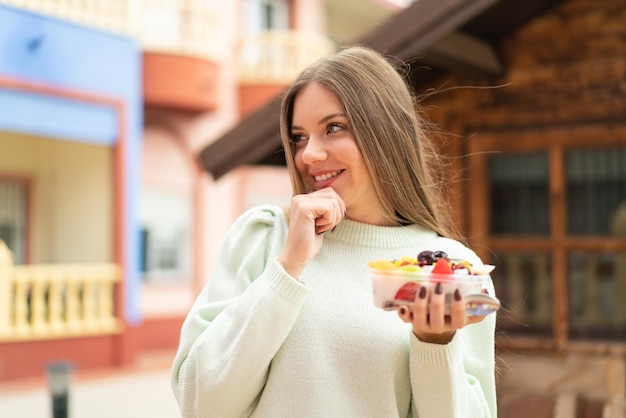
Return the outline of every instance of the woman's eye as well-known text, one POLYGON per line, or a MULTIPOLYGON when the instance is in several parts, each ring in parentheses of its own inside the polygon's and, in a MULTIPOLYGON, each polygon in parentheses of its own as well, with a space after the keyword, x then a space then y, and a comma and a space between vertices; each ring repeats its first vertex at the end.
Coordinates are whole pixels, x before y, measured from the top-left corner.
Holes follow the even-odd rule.
POLYGON ((303 141, 307 139, 306 138, 304 135, 298 134, 292 134, 290 137, 290 142, 294 143, 298 143, 303 141))
POLYGON ((330 123, 327 128, 327 132, 330 134, 338 132, 346 128, 345 127, 345 126, 341 124, 337 123, 330 123))

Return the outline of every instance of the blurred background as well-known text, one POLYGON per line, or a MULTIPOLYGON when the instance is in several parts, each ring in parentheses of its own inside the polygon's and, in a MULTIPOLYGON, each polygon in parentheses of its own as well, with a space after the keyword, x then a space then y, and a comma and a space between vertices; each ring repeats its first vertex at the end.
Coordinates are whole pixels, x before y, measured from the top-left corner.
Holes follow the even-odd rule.
POLYGON ((426 116, 445 131, 435 136, 452 178, 445 198, 471 246, 486 262, 497 266, 492 275, 504 308, 498 316, 499 408, 501 417, 624 418, 626 385, 626 3, 622 0, 273 0, 0 0, 0 417, 50 417, 53 406, 51 364, 69 364, 69 413, 74 417, 125 416, 177 417, 178 411, 169 386, 169 371, 184 316, 208 277, 218 246, 231 223, 247 208, 260 203, 289 204, 291 189, 278 136, 278 101, 283 90, 308 63, 347 44, 360 43, 405 61, 407 80, 419 98, 426 116))

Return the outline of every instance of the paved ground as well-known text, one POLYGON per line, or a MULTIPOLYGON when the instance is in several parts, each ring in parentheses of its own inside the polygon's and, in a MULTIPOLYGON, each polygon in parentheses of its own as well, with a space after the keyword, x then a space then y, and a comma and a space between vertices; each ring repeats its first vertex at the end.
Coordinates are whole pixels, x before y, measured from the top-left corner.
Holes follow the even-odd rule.
MULTIPOLYGON (((167 352, 158 354, 142 360, 138 366, 129 369, 83 372, 77 371, 73 376, 69 404, 69 418, 141 418, 145 417, 156 418, 176 418, 180 416, 176 402, 171 391, 169 379, 169 367, 173 353, 167 352)), ((46 381, 42 379, 31 379, 27 380, 0 384, 0 418, 52 418, 51 401, 46 381)))

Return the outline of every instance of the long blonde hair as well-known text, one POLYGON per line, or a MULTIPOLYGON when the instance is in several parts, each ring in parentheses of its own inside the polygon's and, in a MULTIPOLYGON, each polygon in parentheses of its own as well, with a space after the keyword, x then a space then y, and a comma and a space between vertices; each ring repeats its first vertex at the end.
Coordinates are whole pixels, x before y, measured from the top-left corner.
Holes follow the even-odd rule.
POLYGON ((280 119, 280 133, 294 194, 306 193, 305 182, 296 168, 294 159, 295 149, 290 140, 294 100, 303 87, 314 82, 321 84, 334 93, 343 106, 351 132, 362 154, 377 195, 383 205, 386 217, 398 224, 420 224, 433 230, 443 236, 454 237, 453 230, 441 191, 443 185, 441 160, 426 132, 426 123, 409 86, 400 72, 402 68, 399 61, 394 61, 364 46, 350 46, 321 59, 306 68, 286 92, 282 100, 280 119))

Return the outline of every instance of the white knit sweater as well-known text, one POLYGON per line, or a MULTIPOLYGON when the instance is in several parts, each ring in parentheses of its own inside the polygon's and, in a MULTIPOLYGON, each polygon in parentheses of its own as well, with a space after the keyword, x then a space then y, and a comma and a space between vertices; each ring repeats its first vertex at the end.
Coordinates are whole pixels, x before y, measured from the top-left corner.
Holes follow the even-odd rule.
POLYGON ((305 268, 298 280, 288 275, 275 259, 285 243, 288 228, 282 208, 266 205, 249 210, 235 222, 222 246, 211 277, 189 313, 182 328, 179 348, 172 369, 172 384, 183 417, 299 417, 374 417, 378 418, 397 417, 496 417, 494 370, 494 343, 495 315, 490 315, 483 321, 460 330, 448 345, 439 345, 420 342, 395 312, 386 312, 373 305, 371 283, 367 273, 367 262, 374 259, 394 259, 404 255, 415 256, 422 250, 445 250, 450 257, 480 263, 475 254, 461 244, 418 226, 384 227, 343 220, 334 231, 325 234, 321 251, 305 268))

